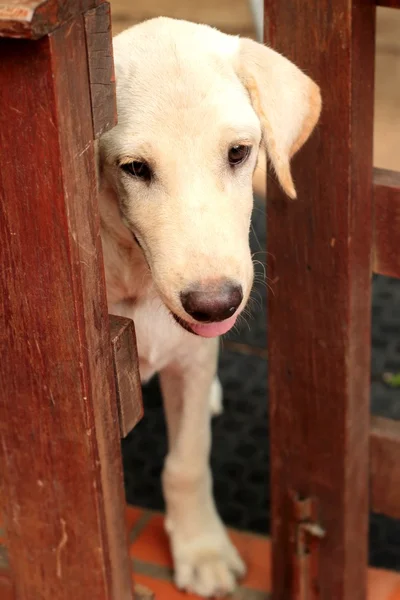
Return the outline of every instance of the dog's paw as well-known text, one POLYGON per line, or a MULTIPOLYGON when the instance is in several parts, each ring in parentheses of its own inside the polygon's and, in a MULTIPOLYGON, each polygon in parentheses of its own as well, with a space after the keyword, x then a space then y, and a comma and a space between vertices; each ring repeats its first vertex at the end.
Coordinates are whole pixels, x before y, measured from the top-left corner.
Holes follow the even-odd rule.
POLYGON ((215 377, 213 381, 211 386, 209 399, 210 405, 211 415, 213 416, 220 415, 223 411, 223 390, 219 378, 215 377))
POLYGON ((222 544, 216 540, 199 538, 191 548, 180 554, 180 558, 175 560, 175 584, 179 589, 208 598, 223 597, 234 592, 237 580, 245 574, 245 566, 238 553, 229 541, 222 544))
POLYGON ((242 577, 246 573, 246 568, 236 549, 232 544, 223 529, 218 527, 216 533, 203 533, 192 539, 177 538, 170 530, 170 534, 175 571, 174 580, 177 587, 184 591, 208 598, 223 597, 230 594, 236 589, 237 579, 242 577))

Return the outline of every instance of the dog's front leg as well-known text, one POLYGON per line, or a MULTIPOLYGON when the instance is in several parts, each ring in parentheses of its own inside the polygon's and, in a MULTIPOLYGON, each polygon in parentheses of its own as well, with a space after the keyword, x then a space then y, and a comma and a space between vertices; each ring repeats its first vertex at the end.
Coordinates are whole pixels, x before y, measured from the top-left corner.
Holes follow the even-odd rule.
POLYGON ((216 510, 212 493, 212 480, 209 462, 211 439, 210 423, 212 410, 219 401, 220 386, 216 374, 218 347, 217 340, 199 340, 198 347, 190 359, 168 367, 160 374, 169 434, 169 453, 166 460, 163 475, 163 486, 167 509, 166 520, 166 529, 169 534, 175 569, 175 582, 178 587, 206 597, 214 597, 232 592, 236 584, 236 577, 244 575, 245 567, 236 550, 232 545, 216 510))

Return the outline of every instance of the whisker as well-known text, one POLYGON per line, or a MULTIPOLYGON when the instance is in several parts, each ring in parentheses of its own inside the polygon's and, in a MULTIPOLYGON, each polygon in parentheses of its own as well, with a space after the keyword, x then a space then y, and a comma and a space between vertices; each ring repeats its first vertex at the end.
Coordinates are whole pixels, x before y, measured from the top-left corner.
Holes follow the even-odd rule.
POLYGON ((262 268, 264 279, 267 279, 266 270, 265 264, 258 260, 253 260, 253 265, 255 266, 260 265, 261 269, 262 268))
POLYGON ((255 283, 256 283, 263 286, 264 288, 269 290, 275 297, 275 293, 273 288, 269 282, 267 278, 267 280, 261 280, 256 278, 254 279, 255 283))
POLYGON ((253 212, 258 212, 260 213, 264 216, 266 216, 266 209, 255 205, 253 207, 253 212))
POLYGON ((253 290, 252 294, 253 293, 257 293, 259 297, 260 298, 255 298, 254 296, 250 296, 248 303, 250 310, 252 310, 254 305, 255 305, 257 309, 262 310, 263 306, 263 303, 261 295, 258 290, 253 290))
POLYGON ((261 301, 253 297, 250 297, 248 301, 248 306, 250 311, 254 311, 254 307, 261 310, 262 306, 261 301))
POLYGON ((262 247, 256 232, 254 228, 253 223, 251 223, 251 229, 255 238, 256 241, 261 251, 262 251, 262 247))

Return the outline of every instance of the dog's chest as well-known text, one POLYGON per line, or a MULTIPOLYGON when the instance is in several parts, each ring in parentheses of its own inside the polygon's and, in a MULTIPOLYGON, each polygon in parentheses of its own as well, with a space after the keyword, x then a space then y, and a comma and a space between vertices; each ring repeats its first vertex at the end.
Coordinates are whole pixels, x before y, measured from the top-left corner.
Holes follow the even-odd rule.
POLYGON ((142 382, 146 382, 155 374, 172 362, 179 361, 181 355, 185 354, 184 347, 186 346, 184 338, 188 336, 173 320, 159 298, 155 296, 143 299, 134 305, 129 302, 121 302, 110 307, 110 313, 134 319, 139 359, 140 374, 142 382))

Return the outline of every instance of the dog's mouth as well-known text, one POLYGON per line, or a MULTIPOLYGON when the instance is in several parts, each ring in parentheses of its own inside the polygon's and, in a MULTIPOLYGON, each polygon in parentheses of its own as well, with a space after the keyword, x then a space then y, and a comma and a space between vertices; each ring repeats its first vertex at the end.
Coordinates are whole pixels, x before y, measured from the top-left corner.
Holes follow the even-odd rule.
POLYGON ((201 337, 209 338, 218 337, 228 332, 235 325, 238 315, 236 314, 223 321, 203 323, 189 323, 171 311, 172 316, 179 325, 188 332, 201 337))

